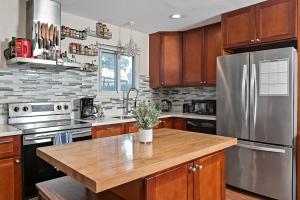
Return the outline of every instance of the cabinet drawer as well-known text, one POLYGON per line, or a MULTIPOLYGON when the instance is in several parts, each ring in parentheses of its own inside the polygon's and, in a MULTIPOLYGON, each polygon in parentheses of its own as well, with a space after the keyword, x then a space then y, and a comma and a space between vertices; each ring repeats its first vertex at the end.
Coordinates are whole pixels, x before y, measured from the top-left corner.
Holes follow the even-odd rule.
POLYGON ((0 158, 4 158, 9 157, 20 155, 21 151, 20 149, 21 145, 21 141, 20 136, 14 136, 12 137, 0 137, 0 158))
POLYGON ((124 124, 115 124, 113 125, 106 125, 93 128, 92 131, 93 138, 99 138, 113 136, 123 134, 125 133, 124 126, 124 124))

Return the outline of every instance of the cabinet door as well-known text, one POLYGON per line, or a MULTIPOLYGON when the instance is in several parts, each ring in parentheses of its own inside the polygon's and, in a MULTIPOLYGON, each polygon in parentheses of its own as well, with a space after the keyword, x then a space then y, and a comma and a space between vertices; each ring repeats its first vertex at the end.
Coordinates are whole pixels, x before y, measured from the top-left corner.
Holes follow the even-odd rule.
POLYGON ((173 127, 173 118, 165 118, 161 120, 162 126, 162 128, 168 128, 172 129, 173 127))
POLYGON ((7 200, 21 200, 21 170, 20 157, 14 157, 16 158, 12 158, 2 159, 0 161, 0 199, 7 200))
POLYGON ((186 164, 170 170, 169 170, 149 178, 145 178, 145 184, 146 200, 193 200, 193 173, 189 173, 189 166, 192 164, 186 164))
POLYGON ((202 84, 204 82, 203 75, 203 51, 203 29, 201 28, 197 28, 199 29, 195 29, 183 32, 183 68, 182 72, 183 80, 183 85, 187 86, 191 86, 194 85, 194 86, 202 84))
POLYGON ((204 30, 204 47, 205 51, 203 52, 204 54, 204 65, 203 65, 205 77, 205 81, 204 81, 206 85, 216 85, 216 77, 217 57, 222 55, 221 54, 221 40, 222 36, 221 31, 221 25, 222 24, 218 23, 205 27, 204 30))
POLYGON ((291 38, 296 38, 296 9, 297 7, 296 0, 274 0, 268 1, 256 5, 256 22, 257 20, 256 27, 257 37, 256 42, 267 42, 272 41, 285 40, 291 38))
POLYGON ((218 153, 205 157, 195 161, 194 165, 200 166, 200 170, 194 173, 194 200, 204 200, 208 199, 221 200, 225 200, 225 160, 224 162, 225 156, 223 151, 218 153))
POLYGON ((161 51, 160 47, 161 47, 160 37, 160 33, 153 33, 155 34, 150 34, 149 39, 149 77, 150 87, 153 88, 159 88, 160 86, 160 63, 161 55, 160 57, 161 51))
POLYGON ((255 42, 255 9, 254 5, 249 7, 243 8, 238 10, 223 14, 222 17, 222 22, 223 42, 224 48, 236 47, 240 47, 249 45, 255 42))
POLYGON ((182 38, 181 33, 177 32, 168 32, 164 33, 161 33, 161 63, 160 67, 161 79, 161 87, 180 86, 182 83, 182 38))
POLYGON ((182 130, 186 130, 186 120, 182 118, 174 118, 173 121, 173 126, 174 124, 173 128, 175 129, 182 130))
POLYGON ((125 126, 125 133, 135 133, 139 131, 139 127, 135 124, 137 123, 132 122, 134 123, 126 123, 125 126))
POLYGON ((93 139, 98 138, 114 136, 124 134, 125 132, 124 128, 124 124, 115 124, 113 125, 106 125, 92 128, 92 135, 93 139))

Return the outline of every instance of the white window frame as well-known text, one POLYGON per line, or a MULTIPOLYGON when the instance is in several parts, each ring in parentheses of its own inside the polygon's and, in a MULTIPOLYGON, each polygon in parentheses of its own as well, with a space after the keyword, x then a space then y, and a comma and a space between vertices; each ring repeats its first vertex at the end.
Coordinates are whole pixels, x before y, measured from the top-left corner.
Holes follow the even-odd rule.
MULTIPOLYGON (((123 96, 125 91, 122 91, 120 87, 120 66, 119 64, 120 56, 126 54, 122 54, 116 50, 112 49, 100 49, 99 53, 99 57, 98 76, 98 92, 99 96, 108 96, 121 97, 123 96), (101 79, 102 81, 102 54, 103 52, 114 53, 117 55, 116 61, 117 69, 116 75, 117 79, 117 87, 116 91, 106 91, 102 90, 101 85, 102 87, 101 79)), ((132 83, 133 87, 138 88, 138 78, 137 61, 139 58, 139 56, 135 56, 134 55, 132 64, 133 66, 133 74, 132 83)))

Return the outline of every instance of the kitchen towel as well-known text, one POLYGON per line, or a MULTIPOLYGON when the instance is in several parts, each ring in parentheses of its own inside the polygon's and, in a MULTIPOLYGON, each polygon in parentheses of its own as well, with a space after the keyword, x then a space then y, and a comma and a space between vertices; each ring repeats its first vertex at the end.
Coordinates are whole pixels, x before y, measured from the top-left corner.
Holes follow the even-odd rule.
POLYGON ((53 141, 53 145, 57 145, 62 144, 72 143, 73 139, 72 138, 72 134, 70 133, 63 132, 61 133, 56 134, 53 141))

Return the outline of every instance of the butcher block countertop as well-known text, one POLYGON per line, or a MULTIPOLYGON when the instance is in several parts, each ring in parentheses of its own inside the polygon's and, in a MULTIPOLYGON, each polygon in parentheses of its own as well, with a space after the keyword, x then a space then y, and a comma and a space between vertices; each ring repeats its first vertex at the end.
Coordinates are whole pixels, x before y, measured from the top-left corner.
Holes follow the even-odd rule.
POLYGON ((177 165, 208 155, 235 145, 238 141, 234 138, 231 138, 205 134, 195 133, 185 131, 170 129, 158 129, 154 131, 154 138, 152 144, 139 144, 137 134, 130 134, 90 140, 63 145, 43 147, 37 149, 37 155, 79 182, 84 186, 88 188, 93 192, 98 193, 137 179, 142 178, 177 165))

